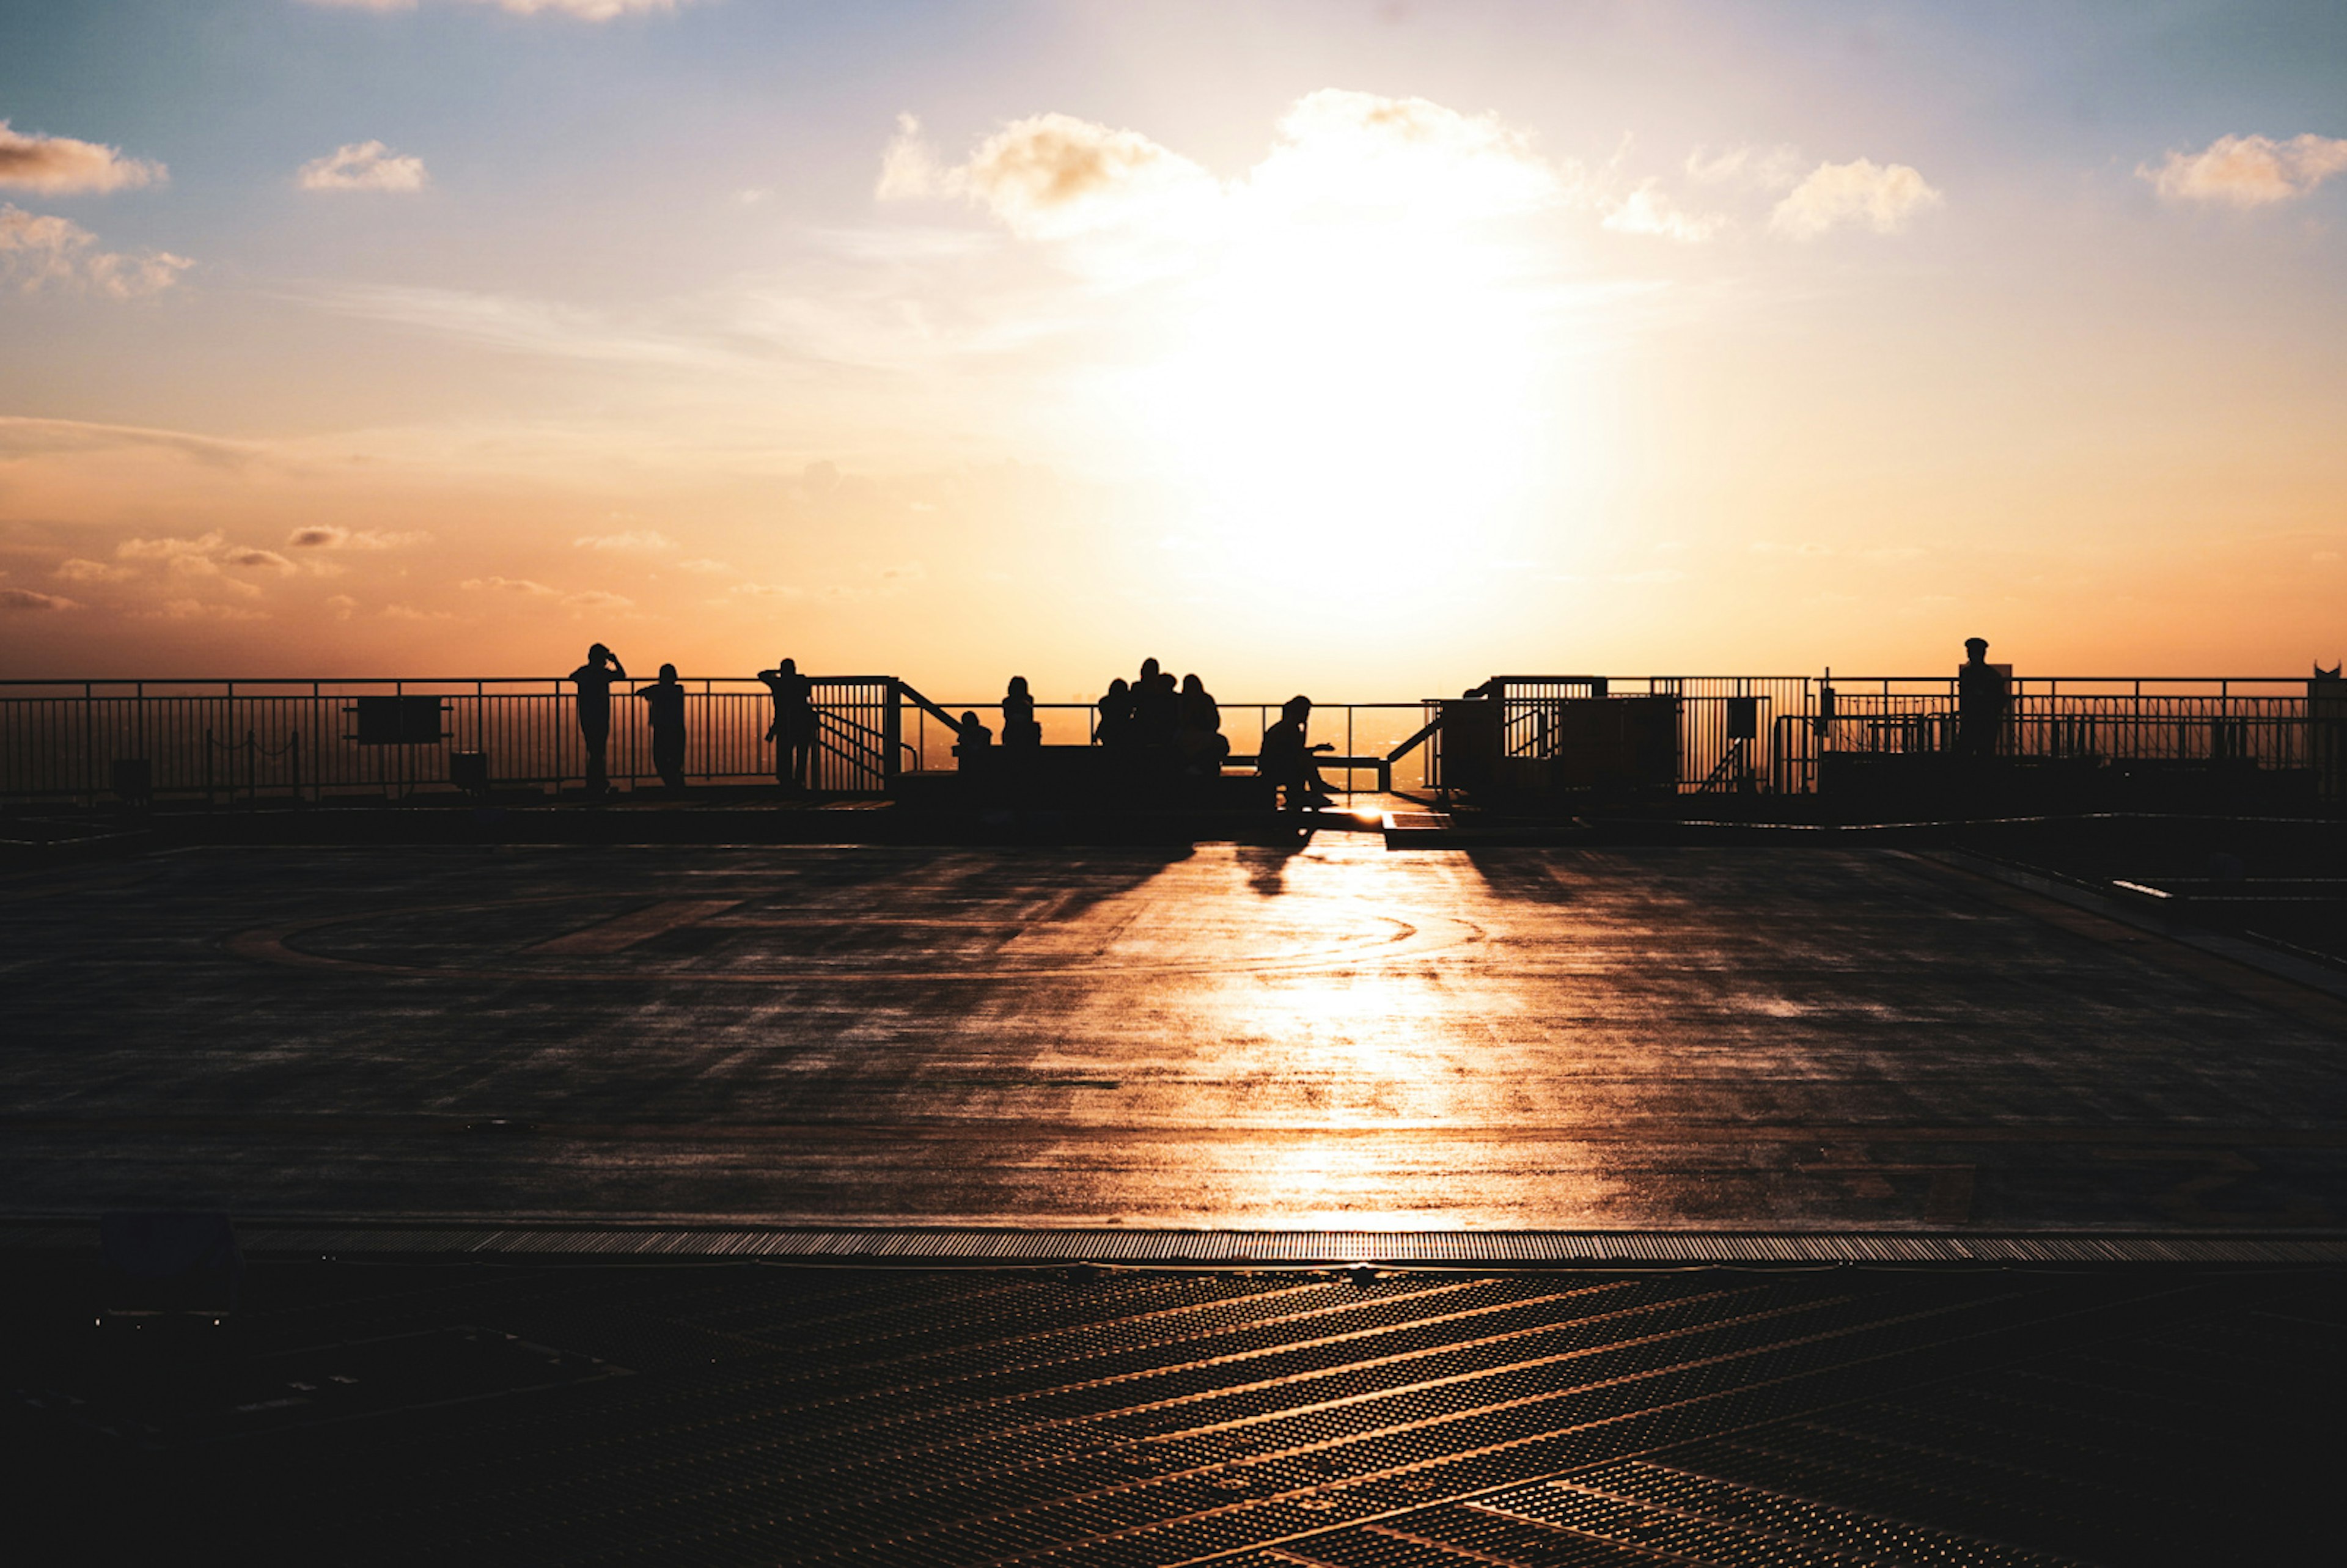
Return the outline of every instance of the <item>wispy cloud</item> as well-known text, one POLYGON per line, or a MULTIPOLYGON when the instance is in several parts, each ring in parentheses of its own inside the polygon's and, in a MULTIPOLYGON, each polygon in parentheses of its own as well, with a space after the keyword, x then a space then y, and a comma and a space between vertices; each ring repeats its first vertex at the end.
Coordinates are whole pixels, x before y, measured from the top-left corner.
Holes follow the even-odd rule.
MULTIPOLYGON (((553 15, 590 22, 605 22, 629 15, 671 13, 692 0, 443 0, 443 3, 493 6, 516 15, 553 15)), ((393 12, 416 9, 419 0, 304 0, 308 4, 324 8, 393 12)))
POLYGON ((50 193, 104 192, 162 182, 168 178, 166 168, 159 163, 124 157, 118 149, 69 138, 23 133, 13 129, 8 120, 0 118, 0 185, 50 193))
POLYGON ((587 590, 568 595, 562 602, 575 612, 621 613, 632 610, 635 602, 627 597, 602 590, 587 590))
POLYGON ((410 287, 351 286, 308 291, 301 296, 322 308, 352 316, 433 331, 488 346, 521 353, 600 362, 661 365, 702 371, 740 366, 746 362, 739 354, 696 337, 620 325, 600 314, 558 302, 507 295, 410 287))
POLYGON ((133 254, 102 251, 94 233, 63 218, 35 213, 0 202, 0 277, 15 282, 22 292, 34 292, 52 285, 126 299, 153 294, 171 286, 192 261, 161 251, 133 254))
POLYGON ((352 530, 331 525, 313 525, 295 528, 287 536, 289 547, 306 549, 342 549, 374 551, 399 548, 429 541, 433 535, 426 531, 397 531, 352 530))
POLYGON ((249 446, 181 432, 70 420, 0 415, 0 455, 18 456, 63 452, 87 452, 142 447, 161 449, 224 468, 240 468, 251 462, 258 454, 249 446))
POLYGON ((429 179, 421 158, 393 154, 380 139, 343 145, 336 151, 304 163, 297 172, 297 182, 303 190, 413 192, 421 190, 429 179))
POLYGON ((458 584, 460 589, 471 591, 495 591, 530 597, 554 597, 558 590, 530 579, 517 579, 493 575, 492 577, 465 579, 458 584))
POLYGON ((1660 189, 1658 181, 1649 178, 1612 208, 1602 220, 1602 227, 1614 231, 1666 238, 1689 243, 1706 241, 1726 226, 1727 219, 1715 214, 1695 215, 1680 210, 1660 189))
POLYGON ((36 612, 69 610, 81 608, 79 602, 69 598, 22 589, 0 585, 0 612, 36 612))
POLYGON ((574 538, 573 547, 601 551, 653 552, 673 548, 676 541, 658 530, 629 530, 601 536, 584 536, 574 538))
POLYGON ((112 565, 82 558, 67 558, 54 567, 52 574, 62 580, 75 582, 97 582, 126 579, 136 575, 134 569, 112 565))
POLYGON ((1800 152, 1788 144, 1766 147, 1745 145, 1713 153, 1700 146, 1688 155, 1684 166, 1688 177, 1706 184, 1755 187, 1766 190, 1789 190, 1802 179, 1800 152))
POLYGON ((1810 241, 1844 223, 1863 224, 1881 235, 1899 232, 1916 213, 1942 203, 1943 197, 1911 167, 1897 164, 1883 166, 1860 159, 1840 164, 1820 164, 1776 206, 1770 220, 1771 230, 1797 240, 1810 241))
POLYGON ((2347 139, 2303 134, 2282 142, 2260 135, 2223 135, 2197 154, 2170 150, 2160 166, 2138 165, 2137 175, 2151 182, 2160 198, 2170 202, 2198 202, 2252 208, 2304 198, 2330 178, 2347 170, 2347 139))

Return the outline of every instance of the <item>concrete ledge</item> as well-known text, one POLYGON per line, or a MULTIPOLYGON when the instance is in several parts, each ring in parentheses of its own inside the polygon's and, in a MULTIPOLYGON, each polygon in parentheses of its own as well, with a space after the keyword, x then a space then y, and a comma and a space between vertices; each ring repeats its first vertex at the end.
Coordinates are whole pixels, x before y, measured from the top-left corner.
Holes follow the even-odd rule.
MULTIPOLYGON (((501 1224, 479 1219, 362 1224, 322 1220, 253 1220, 238 1225, 240 1247, 251 1256, 457 1258, 787 1259, 909 1263, 1091 1262, 1231 1266, 1384 1263, 1469 1266, 2096 1266, 2134 1265, 2339 1266, 2347 1264, 2347 1232, 2229 1234, 2204 1232, 2085 1234, 1339 1231, 1197 1231, 912 1227, 783 1228, 639 1225, 501 1224)), ((96 1251, 96 1223, 75 1220, 0 1222, 0 1251, 96 1251)))

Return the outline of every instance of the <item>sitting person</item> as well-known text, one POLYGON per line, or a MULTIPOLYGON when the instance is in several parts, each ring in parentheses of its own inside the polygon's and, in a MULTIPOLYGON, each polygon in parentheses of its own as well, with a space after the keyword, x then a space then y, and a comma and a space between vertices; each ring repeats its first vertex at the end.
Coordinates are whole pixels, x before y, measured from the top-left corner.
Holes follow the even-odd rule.
POLYGON ((990 751, 993 738, 992 732, 981 723, 974 711, 965 711, 958 725, 958 740, 951 751, 966 768, 977 755, 990 751))
POLYGON ((1097 704, 1098 718, 1092 739, 1093 743, 1112 751, 1122 751, 1130 745, 1133 738, 1133 702, 1128 684, 1121 678, 1112 680, 1106 692, 1097 704))
POLYGON ((1170 753, 1177 743, 1180 723, 1180 700, 1174 678, 1161 670, 1155 658, 1145 660, 1132 691, 1134 743, 1143 750, 1170 753))
POLYGON ((1006 750, 1040 748, 1041 742, 1040 727, 1034 716, 1035 705, 1026 677, 1014 675, 1010 680, 1000 707, 1003 723, 1002 743, 1006 750))
POLYGON ((1227 738, 1221 733, 1219 706, 1195 672, 1184 677, 1180 691, 1178 743, 1185 766, 1194 773, 1209 776, 1217 775, 1231 749, 1227 738))
POLYGON ((1306 736, 1311 705, 1309 698, 1299 694, 1282 705, 1283 719, 1264 733, 1258 754, 1257 774, 1282 793, 1286 809, 1299 812, 1305 805, 1324 806, 1332 800, 1313 760, 1313 753, 1335 749, 1327 743, 1307 746, 1306 736))

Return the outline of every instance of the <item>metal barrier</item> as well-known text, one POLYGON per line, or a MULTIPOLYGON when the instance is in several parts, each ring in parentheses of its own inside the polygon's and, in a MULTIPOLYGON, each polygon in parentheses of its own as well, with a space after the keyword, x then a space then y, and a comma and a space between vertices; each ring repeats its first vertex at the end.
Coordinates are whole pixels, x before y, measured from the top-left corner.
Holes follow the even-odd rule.
MULTIPOLYGON (((501 678, 467 680, 0 682, 0 799, 93 800, 113 790, 116 763, 141 762, 146 792, 158 798, 259 799, 378 794, 395 796, 449 784, 452 753, 485 753, 493 786, 558 787, 584 781, 586 756, 574 690, 561 680, 501 678), (425 734, 374 724, 362 711, 387 698, 437 706, 439 723, 425 734)), ((812 784, 827 794, 883 794, 904 764, 896 681, 885 675, 811 678, 818 730, 812 784)), ((755 680, 687 680, 685 774, 704 783, 750 783, 776 777, 770 693, 755 680)), ((615 784, 654 782, 649 725, 632 694, 651 682, 615 685, 606 768, 615 784)))
MULTIPOLYGON (((447 788, 452 753, 483 753, 493 785, 557 787, 585 778, 574 689, 559 678, 458 680, 0 682, 0 800, 97 800, 127 778, 155 797, 257 800, 447 788)), ((1594 696, 1668 696, 1677 700, 1679 789, 1813 793, 1827 753, 1912 753, 1952 749, 1957 705, 1955 677, 1653 676, 1499 677, 1476 691, 1497 698, 1505 756, 1539 758, 1558 745, 1557 703, 1594 696)), ((2029 678, 2017 680, 1998 749, 2007 756, 2095 758, 2108 762, 2220 762, 2263 768, 2319 768, 2335 743, 2310 723, 2306 682, 2265 678, 2029 678)), ((999 728, 1000 702, 934 703, 894 676, 811 677, 819 728, 814 785, 830 794, 882 794, 903 770, 950 768, 958 713, 973 710, 999 728)), ((1341 788, 1441 789, 1443 741, 1433 701, 1316 704, 1310 734, 1339 748, 1322 766, 1341 788)), ((753 679, 704 678, 686 681, 687 776, 702 782, 746 784, 776 776, 770 694, 753 679)), ((617 688, 606 764, 615 784, 651 783, 651 732, 627 689, 617 688)), ((1047 744, 1085 744, 1092 738, 1093 707, 1068 701, 1035 705, 1047 744)), ((1233 753, 1245 757, 1278 714, 1276 702, 1220 703, 1233 753)))

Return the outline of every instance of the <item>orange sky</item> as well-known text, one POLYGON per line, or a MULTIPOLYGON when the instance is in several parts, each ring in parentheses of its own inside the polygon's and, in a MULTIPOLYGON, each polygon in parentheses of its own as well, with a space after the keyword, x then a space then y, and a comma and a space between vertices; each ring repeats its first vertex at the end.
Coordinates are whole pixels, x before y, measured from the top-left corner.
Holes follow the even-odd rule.
POLYGON ((563 671, 597 638, 635 664, 739 674, 788 651, 814 669, 902 674, 939 696, 980 696, 1023 671, 1046 699, 1086 695, 1151 654, 1235 697, 1417 698, 1506 670, 1645 673, 1944 669, 1975 631, 2031 672, 2295 674, 2347 649, 2347 151, 2342 23, 2323 7, 2176 7, 2152 18, 2087 5, 1950 15, 1903 6, 876 5, 839 16, 732 4, 425 0, 411 5, 222 1, 0 25, 0 665, 8 675, 527 674, 563 671))

